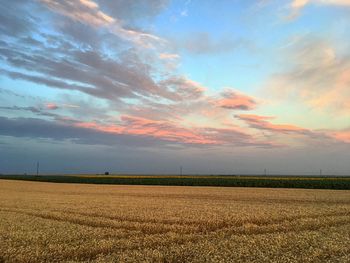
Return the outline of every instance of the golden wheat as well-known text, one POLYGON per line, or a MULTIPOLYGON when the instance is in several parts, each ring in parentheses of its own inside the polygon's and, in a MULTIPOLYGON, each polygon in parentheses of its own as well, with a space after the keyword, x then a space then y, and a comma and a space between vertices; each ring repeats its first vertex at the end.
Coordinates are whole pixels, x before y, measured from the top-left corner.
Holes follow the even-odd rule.
POLYGON ((177 262, 350 262, 350 191, 290 189, 195 187, 96 185, 72 184, 57 184, 0 180, 0 262, 177 262))

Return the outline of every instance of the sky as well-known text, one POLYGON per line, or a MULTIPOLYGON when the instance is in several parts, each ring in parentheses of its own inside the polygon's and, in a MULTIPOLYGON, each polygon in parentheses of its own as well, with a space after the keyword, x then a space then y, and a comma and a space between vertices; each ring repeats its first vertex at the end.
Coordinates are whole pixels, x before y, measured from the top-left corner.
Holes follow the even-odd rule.
POLYGON ((265 168, 269 174, 297 174, 318 175, 321 168, 324 175, 350 175, 350 0, 157 0, 0 0, 0 173, 35 173, 38 160, 41 173, 131 173, 178 174, 181 166, 185 174, 263 174, 265 168))

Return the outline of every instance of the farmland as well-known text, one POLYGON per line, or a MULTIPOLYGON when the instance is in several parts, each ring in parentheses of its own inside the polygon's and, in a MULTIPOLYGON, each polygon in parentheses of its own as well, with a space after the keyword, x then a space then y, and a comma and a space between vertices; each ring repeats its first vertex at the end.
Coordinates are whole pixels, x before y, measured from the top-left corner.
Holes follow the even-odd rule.
POLYGON ((124 185, 60 184, 11 180, 0 180, 0 262, 177 262, 350 262, 350 191, 340 190, 250 188, 124 185))
POLYGON ((9 179, 46 182, 67 183, 103 184, 139 185, 158 185, 181 186, 211 186, 234 187, 242 187, 297 188, 322 189, 345 189, 350 190, 350 177, 348 176, 337 177, 325 176, 321 177, 299 176, 245 176, 223 175, 212 175, 208 176, 202 175, 186 175, 182 176, 172 175, 93 175, 42 175, 38 176, 32 175, 1 175, 0 179, 9 179))

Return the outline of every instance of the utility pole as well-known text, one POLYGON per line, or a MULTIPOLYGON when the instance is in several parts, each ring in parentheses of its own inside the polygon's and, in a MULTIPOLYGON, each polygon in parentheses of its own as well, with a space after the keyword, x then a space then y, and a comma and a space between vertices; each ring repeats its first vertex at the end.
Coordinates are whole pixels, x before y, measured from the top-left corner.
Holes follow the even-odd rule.
POLYGON ((36 174, 38 177, 39 173, 39 162, 37 162, 37 172, 36 174))
POLYGON ((264 172, 265 177, 267 175, 267 171, 265 167, 264 172))
POLYGON ((322 176, 322 169, 320 169, 320 176, 322 176))
POLYGON ((182 172, 183 168, 184 167, 180 166, 180 174, 182 177, 182 172))

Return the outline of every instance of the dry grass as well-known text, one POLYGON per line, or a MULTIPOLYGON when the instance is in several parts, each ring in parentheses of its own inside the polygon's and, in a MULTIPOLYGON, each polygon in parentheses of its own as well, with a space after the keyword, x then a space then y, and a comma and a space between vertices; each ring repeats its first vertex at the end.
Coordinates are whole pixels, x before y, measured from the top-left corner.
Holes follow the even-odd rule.
POLYGON ((192 187, 97 185, 59 184, 0 180, 0 262, 135 262, 350 262, 350 191, 243 188, 192 187))

